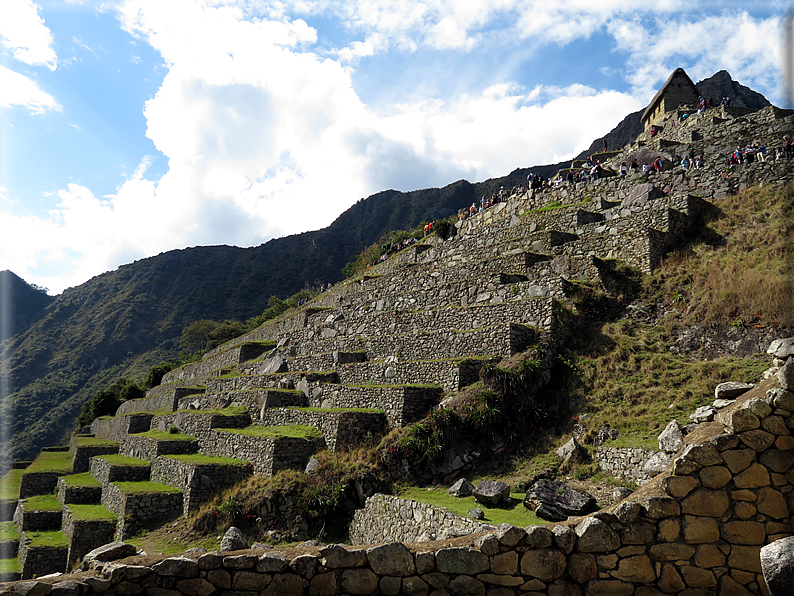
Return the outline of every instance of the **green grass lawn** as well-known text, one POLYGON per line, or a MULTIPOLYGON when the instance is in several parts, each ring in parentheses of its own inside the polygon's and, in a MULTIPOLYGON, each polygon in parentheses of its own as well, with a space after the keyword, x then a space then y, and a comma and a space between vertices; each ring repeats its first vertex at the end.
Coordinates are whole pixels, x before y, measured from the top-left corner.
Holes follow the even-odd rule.
POLYGON ((284 437, 303 438, 318 438, 323 435, 317 428, 303 425, 286 425, 284 426, 265 427, 263 426, 252 426, 242 429, 215 429, 217 430, 233 434, 256 437, 261 437, 280 438, 284 437))
POLYGON ((237 459, 226 457, 202 455, 203 454, 184 454, 182 455, 174 455, 162 456, 167 459, 172 459, 191 464, 206 464, 229 465, 241 466, 250 465, 250 463, 237 459))
POLYGON ((122 455, 114 454, 110 455, 105 455, 98 458, 116 466, 133 466, 146 467, 150 466, 150 462, 140 459, 122 455))
POLYGON ((11 469, 0 480, 0 500, 18 500, 19 496, 23 469, 11 469))
POLYGON ((30 547, 68 547, 68 539, 62 531, 54 531, 42 532, 28 532, 24 535, 30 540, 30 547))
POLYGON ((19 533, 16 524, 12 521, 5 522, 0 522, 0 542, 15 541, 19 539, 19 533))
POLYGON ((125 493, 130 494, 161 493, 182 493, 181 489, 163 484, 149 481, 144 481, 140 482, 118 482, 112 483, 125 493))
POLYGON ((117 519, 116 515, 107 510, 104 506, 96 504, 68 504, 68 508, 73 518, 77 520, 87 521, 88 520, 103 520, 116 521, 117 519))
POLYGON ((119 442, 108 440, 110 439, 101 438, 90 436, 78 436, 74 438, 75 445, 78 447, 108 447, 110 448, 119 446, 119 442))
POLYGON ((21 573, 21 567, 17 558, 11 559, 0 559, 0 573, 21 573))
POLYGON ((25 510, 28 511, 58 511, 62 510, 62 503, 53 495, 41 495, 28 498, 23 501, 25 510))
POLYGON ((29 467, 24 470, 25 473, 34 473, 49 472, 65 474, 71 473, 72 467, 72 455, 67 451, 42 451, 29 467))
POLYGON ((136 437, 146 437, 165 442, 172 441, 196 441, 194 437, 178 433, 170 433, 165 431, 155 430, 151 430, 146 432, 133 434, 129 436, 136 437))
POLYGON ((102 485, 93 477, 89 471, 84 473, 64 476, 62 478, 66 486, 71 487, 98 487, 102 485))
POLYGON ((511 493, 512 504, 504 506, 491 508, 477 502, 473 497, 457 498, 450 495, 445 488, 425 488, 411 487, 398 494, 400 498, 412 500, 445 508, 458 515, 468 518, 467 512, 472 509, 479 508, 483 510, 485 517, 483 522, 496 525, 504 522, 523 527, 536 524, 547 524, 548 522, 537 517, 534 512, 523 506, 524 493, 511 493))

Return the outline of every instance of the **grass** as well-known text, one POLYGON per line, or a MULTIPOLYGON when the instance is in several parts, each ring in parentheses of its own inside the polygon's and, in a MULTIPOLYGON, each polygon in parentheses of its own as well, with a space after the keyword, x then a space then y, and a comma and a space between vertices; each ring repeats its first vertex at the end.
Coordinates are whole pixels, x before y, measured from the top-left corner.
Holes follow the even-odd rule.
POLYGON ((19 533, 16 524, 12 521, 8 521, 6 522, 0 522, 0 543, 4 542, 15 541, 19 540, 19 533))
POLYGON ((455 514, 468 518, 467 511, 476 508, 482 509, 485 517, 481 522, 493 524, 508 523, 521 527, 537 524, 545 524, 549 522, 540 519, 530 510, 523 506, 524 493, 511 493, 511 505, 499 507, 488 507, 477 502, 473 497, 457 498, 449 494, 446 488, 424 488, 412 487, 404 490, 397 496, 401 498, 421 502, 448 509, 455 514))
POLYGON ((21 573, 21 567, 19 562, 17 558, 11 559, 0 559, 0 573, 21 573))
POLYGON ((25 511, 61 511, 63 506, 60 501, 53 495, 41 495, 27 498, 23 501, 25 511))
POLYGON ((770 185, 749 188, 718 203, 721 212, 692 244, 668 256, 657 271, 646 279, 648 292, 655 294, 660 301, 671 303, 683 311, 683 322, 706 326, 732 323, 740 327, 760 326, 794 326, 794 311, 791 298, 794 287, 788 225, 791 220, 791 207, 794 197, 794 185, 790 184, 783 189, 770 185))
POLYGON ((249 463, 241 460, 227 457, 212 456, 197 454, 187 454, 183 455, 174 455, 162 456, 168 459, 172 459, 191 464, 205 464, 228 465, 232 465, 241 466, 250 465, 249 463))
POLYGON ((48 452, 42 451, 30 466, 24 470, 24 473, 39 473, 50 472, 64 474, 69 474, 72 470, 72 455, 67 451, 48 452))
POLYGON ((123 492, 127 494, 168 493, 182 493, 181 489, 167 485, 150 481, 142 481, 140 482, 114 482, 113 484, 119 488, 123 492))
POLYGON ((102 485, 93 477, 89 471, 84 473, 71 475, 61 477, 66 486, 71 487, 98 487, 102 485))
MULTIPOLYGON (((670 338, 664 329, 635 323, 626 319, 606 324, 596 333, 580 338, 584 343, 576 353, 568 354, 573 368, 561 374, 562 380, 550 393, 556 393, 558 398, 580 399, 586 404, 581 413, 589 413, 588 434, 593 436, 606 422, 619 431, 618 441, 609 441, 610 446, 658 449, 658 434, 674 418, 682 424, 688 423, 688 415, 698 407, 712 402, 714 386, 726 380, 756 382, 769 364, 766 358, 736 359, 723 358, 711 361, 692 360, 669 352, 670 338)), ((580 421, 576 415, 571 423, 580 421)))
POLYGON ((20 469, 11 469, 0 480, 0 500, 18 500, 20 492, 21 480, 24 470, 20 469))
POLYGON ((29 540, 29 547, 68 547, 68 539, 62 531, 42 531, 26 533, 25 535, 29 540))
POLYGON ((143 532, 136 536, 124 539, 126 542, 151 554, 162 554, 167 555, 180 554, 192 547, 201 547, 206 548, 208 552, 219 551, 220 541, 216 536, 198 537, 182 540, 175 537, 171 533, 167 534, 159 530, 149 532, 143 532))
POLYGON ((88 436, 79 436, 74 439, 76 447, 118 447, 120 442, 112 441, 107 439, 88 436))
POLYGON ((322 437, 322 434, 317 428, 303 425, 285 425, 272 427, 256 426, 252 426, 242 429, 216 429, 216 430, 234 434, 256 437, 261 437, 280 438, 284 437, 303 438, 317 438, 322 437))
POLYGON ((146 467, 150 466, 150 462, 140 459, 117 454, 110 455, 105 455, 98 458, 116 466, 133 466, 146 467))
POLYGON ((133 437, 145 437, 164 442, 169 441, 196 441, 194 437, 178 433, 172 434, 165 431, 155 430, 151 430, 143 433, 138 433, 129 435, 133 437))
POLYGON ((104 506, 96 504, 69 504, 68 509, 74 519, 83 521, 100 520, 116 521, 117 519, 116 515, 107 510, 104 506))

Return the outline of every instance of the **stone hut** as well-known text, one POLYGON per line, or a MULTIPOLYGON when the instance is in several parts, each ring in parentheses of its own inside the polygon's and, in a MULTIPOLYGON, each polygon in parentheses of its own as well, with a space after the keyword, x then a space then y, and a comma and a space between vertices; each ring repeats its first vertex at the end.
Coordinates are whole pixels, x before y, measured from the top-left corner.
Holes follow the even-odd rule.
POLYGON ((692 104, 696 102, 699 96, 699 92, 695 85, 682 68, 677 68, 671 75, 654 97, 643 114, 641 120, 645 131, 649 131, 653 125, 658 124, 665 114, 675 110, 682 104, 692 104))

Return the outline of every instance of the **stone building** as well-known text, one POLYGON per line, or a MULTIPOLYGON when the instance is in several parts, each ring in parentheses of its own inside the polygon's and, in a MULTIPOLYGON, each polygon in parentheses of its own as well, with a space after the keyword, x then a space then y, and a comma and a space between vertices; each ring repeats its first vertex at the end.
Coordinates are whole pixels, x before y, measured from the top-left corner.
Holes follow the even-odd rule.
POLYGON ((681 105, 694 104, 700 95, 695 85, 682 68, 677 68, 671 75, 654 97, 643 114, 641 120, 645 131, 649 131, 653 125, 658 124, 663 118, 666 113, 673 111, 681 105))

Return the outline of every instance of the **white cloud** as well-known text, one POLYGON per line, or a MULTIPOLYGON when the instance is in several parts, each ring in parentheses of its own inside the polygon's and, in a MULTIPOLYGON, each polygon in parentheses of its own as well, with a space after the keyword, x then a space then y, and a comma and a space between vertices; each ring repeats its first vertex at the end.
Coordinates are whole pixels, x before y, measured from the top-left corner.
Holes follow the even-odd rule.
POLYGON ((57 58, 56 54, 52 47, 53 40, 51 33, 38 14, 38 6, 30 0, 3 0, 0 4, 0 35, 3 39, 2 44, 13 51, 14 58, 29 65, 43 65, 55 71, 57 58))
POLYGON ((743 13, 696 19, 679 16, 680 2, 660 2, 639 14, 630 0, 554 3, 473 0, 465 3, 362 0, 357 3, 328 1, 239 5, 231 0, 126 0, 117 9, 124 29, 162 54, 168 72, 155 96, 144 105, 148 136, 167 161, 167 170, 157 181, 146 179, 154 158, 146 155, 114 194, 97 199, 90 189, 75 184, 60 192, 57 207, 45 218, 23 218, 0 212, 0 227, 41 239, 36 247, 5 254, 0 248, 0 261, 17 260, 20 276, 58 291, 131 260, 194 244, 257 245, 270 237, 324 227, 358 199, 388 188, 407 190, 444 185, 461 178, 474 181, 505 174, 518 167, 557 162, 575 155, 616 125, 627 113, 638 110, 681 59, 695 80, 727 67, 735 78, 771 76, 777 57, 755 41, 773 34, 775 19, 754 19, 743 13), (360 98, 351 81, 361 58, 390 50, 457 51, 475 53, 500 37, 517 44, 562 44, 605 31, 614 38, 618 51, 630 57, 613 71, 627 74, 634 90, 628 93, 578 86, 521 85, 508 78, 500 83, 451 98, 418 94, 408 103, 375 111, 360 98), (338 19, 351 36, 337 47, 318 47, 318 32, 310 26, 313 14, 338 19), (36 262, 64 264, 65 273, 45 278, 36 262))
POLYGON ((638 21, 610 23, 609 29, 619 49, 630 52, 628 80, 634 85, 637 95, 649 101, 660 84, 677 66, 684 66, 694 82, 709 77, 718 70, 724 69, 729 71, 733 79, 753 88, 764 92, 771 101, 779 98, 778 85, 780 74, 781 44, 780 17, 754 18, 743 11, 738 13, 710 16, 697 20, 658 20, 652 28, 638 21))
POLYGON ((33 113, 40 114, 48 110, 62 110, 54 98, 39 88, 33 80, 21 74, 8 69, 0 65, 0 107, 23 106, 33 113))

